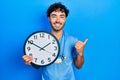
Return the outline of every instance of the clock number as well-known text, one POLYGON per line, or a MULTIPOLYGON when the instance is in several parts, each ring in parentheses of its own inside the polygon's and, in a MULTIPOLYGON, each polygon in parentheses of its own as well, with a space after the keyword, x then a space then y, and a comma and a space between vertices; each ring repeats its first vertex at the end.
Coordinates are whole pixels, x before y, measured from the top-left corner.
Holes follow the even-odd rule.
POLYGON ((50 35, 48 35, 48 39, 50 39, 50 35))
POLYGON ((34 35, 34 39, 37 39, 37 35, 34 35))
POLYGON ((27 44, 33 44, 33 40, 31 40, 27 42, 29 43, 27 44))
POLYGON ((35 62, 37 62, 37 58, 34 58, 35 62))
POLYGON ((45 63, 44 60, 41 60, 41 64, 44 64, 45 63))
POLYGON ((56 51, 57 50, 57 46, 53 46, 56 48, 54 50, 56 51))
POLYGON ((33 56, 31 52, 29 55, 29 56, 33 56))
POLYGON ((55 40, 51 40, 53 41, 52 44, 55 44, 55 40))
POLYGON ((44 33, 40 33, 40 37, 43 38, 44 38, 45 33, 44 35, 44 33))
POLYGON ((27 50, 30 51, 32 49, 29 47, 27 47, 27 50))
POLYGON ((51 58, 48 58, 48 62, 52 61, 51 60, 51 58))
POLYGON ((56 54, 54 53, 51 55, 54 57, 56 57, 56 54))

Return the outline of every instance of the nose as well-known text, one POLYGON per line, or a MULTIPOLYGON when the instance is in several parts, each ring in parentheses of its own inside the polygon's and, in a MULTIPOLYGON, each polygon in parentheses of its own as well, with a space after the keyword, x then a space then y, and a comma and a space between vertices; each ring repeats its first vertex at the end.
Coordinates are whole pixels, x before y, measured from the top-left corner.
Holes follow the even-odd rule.
POLYGON ((56 22, 59 22, 60 20, 59 16, 58 18, 57 16, 56 22))

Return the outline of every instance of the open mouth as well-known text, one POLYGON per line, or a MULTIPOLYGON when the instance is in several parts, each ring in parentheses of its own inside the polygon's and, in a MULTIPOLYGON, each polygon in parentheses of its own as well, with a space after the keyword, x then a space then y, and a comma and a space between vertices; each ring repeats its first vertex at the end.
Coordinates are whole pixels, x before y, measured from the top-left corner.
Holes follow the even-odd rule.
POLYGON ((56 27, 60 27, 61 23, 56 22, 55 25, 56 27))
POLYGON ((59 23, 55 23, 55 26, 58 27, 62 24, 59 23))

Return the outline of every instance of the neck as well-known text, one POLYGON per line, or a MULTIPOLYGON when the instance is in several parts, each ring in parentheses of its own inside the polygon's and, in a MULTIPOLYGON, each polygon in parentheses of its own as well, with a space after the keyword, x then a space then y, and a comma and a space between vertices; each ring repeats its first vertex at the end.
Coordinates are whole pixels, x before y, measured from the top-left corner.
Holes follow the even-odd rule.
POLYGON ((51 30, 51 32, 59 41, 63 33, 63 30, 57 31, 51 30))

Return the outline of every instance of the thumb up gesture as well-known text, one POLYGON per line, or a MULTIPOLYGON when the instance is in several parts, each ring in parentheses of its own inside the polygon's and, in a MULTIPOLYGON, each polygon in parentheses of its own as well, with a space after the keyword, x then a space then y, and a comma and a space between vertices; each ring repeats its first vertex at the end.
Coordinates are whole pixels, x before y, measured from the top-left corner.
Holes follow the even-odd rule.
POLYGON ((80 41, 77 41, 75 45, 76 50, 78 53, 78 55, 83 56, 83 54, 84 48, 88 40, 89 39, 85 39, 85 41, 84 42, 80 41))

